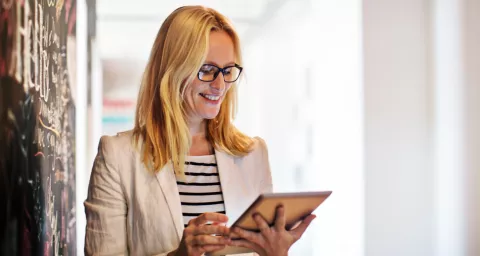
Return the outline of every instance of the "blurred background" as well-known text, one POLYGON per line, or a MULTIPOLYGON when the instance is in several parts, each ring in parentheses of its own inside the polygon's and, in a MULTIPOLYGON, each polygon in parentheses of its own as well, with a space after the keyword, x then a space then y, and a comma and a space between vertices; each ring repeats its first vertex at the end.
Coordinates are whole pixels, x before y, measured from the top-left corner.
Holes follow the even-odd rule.
POLYGON ((82 255, 85 221, 83 206, 91 168, 100 136, 132 128, 137 94, 141 76, 156 34, 166 16, 181 5, 198 4, 214 8, 230 18, 240 34, 244 57, 245 75, 240 85, 240 108, 235 124, 249 135, 263 137, 268 144, 275 191, 333 190, 333 194, 316 212, 318 217, 304 236, 292 249, 291 255, 383 256, 387 255, 442 256, 480 255, 480 0, 244 0, 240 1, 89 0, 77 2, 77 38, 87 38, 78 42, 77 67, 77 251, 82 255))

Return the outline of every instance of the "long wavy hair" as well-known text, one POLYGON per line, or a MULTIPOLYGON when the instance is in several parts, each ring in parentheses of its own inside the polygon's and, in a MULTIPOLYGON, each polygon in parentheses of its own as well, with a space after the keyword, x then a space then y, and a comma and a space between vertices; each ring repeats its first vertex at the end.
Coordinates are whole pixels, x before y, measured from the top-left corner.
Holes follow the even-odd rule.
MULTIPOLYGON (((156 173, 171 160, 175 173, 183 176, 185 157, 188 153, 191 145, 191 137, 187 123, 183 96, 186 86, 196 79, 197 73, 204 62, 208 52, 209 36, 212 31, 224 31, 230 36, 234 44, 236 63, 242 64, 239 38, 230 21, 224 16, 215 10, 201 6, 185 6, 177 9, 168 16, 162 25, 157 35, 143 76, 136 109, 135 125, 133 133, 135 143, 143 142, 142 153, 142 161, 150 170, 156 173)), ((242 156, 247 154, 252 150, 253 139, 239 131, 232 123, 237 109, 237 85, 233 83, 225 96, 218 115, 213 119, 207 121, 207 139, 215 149, 220 150, 234 156, 242 156)))

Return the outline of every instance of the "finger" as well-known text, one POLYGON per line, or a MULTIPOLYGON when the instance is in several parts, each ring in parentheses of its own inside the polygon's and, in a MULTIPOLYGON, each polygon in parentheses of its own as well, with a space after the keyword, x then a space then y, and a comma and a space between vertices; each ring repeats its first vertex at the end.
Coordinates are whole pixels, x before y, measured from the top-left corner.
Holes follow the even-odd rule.
POLYGON ((201 250, 205 252, 211 252, 220 250, 225 248, 227 246, 225 245, 203 245, 199 247, 201 248, 201 250))
POLYGON ((292 235, 295 239, 296 240, 300 239, 300 238, 303 234, 310 224, 316 217, 316 216, 312 214, 308 216, 296 227, 296 228, 290 231, 292 235))
POLYGON ((256 244, 247 240, 241 239, 238 240, 232 240, 230 244, 229 244, 230 246, 241 247, 248 248, 254 251, 259 252, 261 247, 256 244))
POLYGON ((201 226, 196 226, 193 232, 193 235, 220 235, 225 236, 229 235, 230 231, 230 229, 229 228, 225 226, 213 225, 199 225, 201 226))
POLYGON ((224 214, 211 212, 207 212, 202 214, 198 217, 191 220, 192 224, 197 225, 201 225, 206 223, 210 221, 213 222, 221 222, 223 223, 228 221, 228 217, 224 214))
POLYGON ((193 245, 203 246, 204 245, 227 245, 230 241, 231 240, 227 237, 220 236, 204 235, 200 235, 198 236, 194 236, 193 239, 193 245))
POLYGON ((231 232, 229 234, 229 238, 234 239, 240 239, 240 237, 237 233, 231 232))
POLYGON ((285 228, 287 228, 287 232, 288 231, 295 229, 302 223, 303 219, 297 221, 292 225, 285 228))
POLYGON ((269 233, 270 229, 270 228, 267 222, 261 215, 256 213, 257 214, 254 214, 253 218, 256 224, 259 229, 261 234, 266 235, 269 233))
POLYGON ((252 242, 259 243, 259 237, 261 236, 259 233, 246 230, 243 229, 238 227, 235 227, 231 229, 231 231, 239 236, 239 238, 242 238, 252 242))
POLYGON ((192 236, 185 237, 184 240, 186 245, 192 247, 200 247, 204 245, 223 245, 227 244, 231 240, 228 238, 220 236, 204 235, 195 236, 191 235, 192 236))
POLYGON ((286 225, 286 221, 285 212, 286 211, 284 206, 278 206, 276 210, 275 225, 275 229, 278 231, 285 230, 286 225))

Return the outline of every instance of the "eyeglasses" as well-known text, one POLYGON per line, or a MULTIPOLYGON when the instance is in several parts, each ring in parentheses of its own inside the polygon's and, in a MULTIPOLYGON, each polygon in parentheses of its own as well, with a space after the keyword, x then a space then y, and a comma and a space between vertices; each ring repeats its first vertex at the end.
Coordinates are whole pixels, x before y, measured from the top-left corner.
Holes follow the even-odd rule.
POLYGON ((206 64, 202 65, 199 71, 197 76, 200 81, 208 82, 212 82, 216 79, 220 72, 222 72, 224 80, 227 83, 231 83, 236 81, 239 77, 241 72, 242 72, 243 68, 237 64, 236 64, 222 68, 212 64, 206 64))

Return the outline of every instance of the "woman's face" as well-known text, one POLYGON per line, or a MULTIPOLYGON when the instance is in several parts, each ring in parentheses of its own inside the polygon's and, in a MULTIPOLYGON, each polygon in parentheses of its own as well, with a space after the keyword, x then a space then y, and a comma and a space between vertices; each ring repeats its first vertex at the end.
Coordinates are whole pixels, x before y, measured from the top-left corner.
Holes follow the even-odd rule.
MULTIPOLYGON (((231 85, 230 83, 225 83, 223 75, 221 71, 216 78, 216 79, 210 82, 206 82, 199 80, 197 76, 193 82, 186 87, 185 92, 185 101, 189 122, 200 122, 205 119, 212 119, 216 117, 219 112, 220 108, 225 96, 231 85)), ((235 64, 235 54, 233 41, 229 35, 223 31, 212 31, 210 35, 208 53, 204 64, 211 64, 223 68, 227 66, 231 66, 235 64)))

